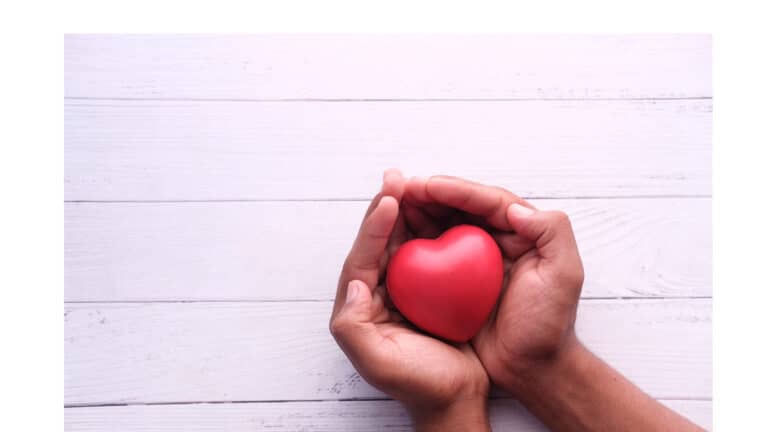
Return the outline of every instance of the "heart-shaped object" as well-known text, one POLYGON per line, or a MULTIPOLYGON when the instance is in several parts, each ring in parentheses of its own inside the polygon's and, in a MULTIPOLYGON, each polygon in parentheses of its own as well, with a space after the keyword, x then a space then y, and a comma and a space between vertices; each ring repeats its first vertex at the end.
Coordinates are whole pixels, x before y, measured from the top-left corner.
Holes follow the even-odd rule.
POLYGON ((388 266, 386 282, 389 295, 393 303, 406 318, 423 330, 445 339, 457 342, 465 342, 474 336, 482 327, 492 310, 500 293, 503 277, 503 264, 500 250, 493 238, 481 228, 469 225, 459 225, 448 230, 436 239, 415 239, 404 243, 392 257, 388 266))

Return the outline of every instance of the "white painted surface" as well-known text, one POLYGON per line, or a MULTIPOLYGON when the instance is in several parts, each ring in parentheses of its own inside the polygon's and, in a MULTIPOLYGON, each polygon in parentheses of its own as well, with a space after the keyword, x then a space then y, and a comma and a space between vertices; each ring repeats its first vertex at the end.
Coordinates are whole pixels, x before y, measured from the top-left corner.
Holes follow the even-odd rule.
POLYGON ((70 36, 65 39, 65 94, 69 97, 126 98, 262 99, 267 98, 384 98, 388 99, 421 98, 642 98, 712 96, 710 37, 705 35, 639 35, 610 37, 581 35, 396 36, 312 35, 215 36, 206 35, 126 36, 87 36, 70 36))
MULTIPOLYGON (((73 304, 67 305, 65 319, 65 347, 67 354, 65 369, 65 402, 69 404, 219 401, 323 400, 380 397, 385 396, 362 381, 328 333, 327 326, 332 302, 310 302, 73 304)), ((586 345, 653 396, 670 399, 711 397, 711 303, 708 299, 686 300, 604 300, 582 301, 576 330, 586 345)))
MULTIPOLYGON (((229 300, 333 299, 338 273, 367 205, 362 202, 174 202, 170 203, 69 203, 65 205, 65 292, 68 301, 229 300)), ((703 270, 711 267, 710 198, 671 199, 645 199, 535 200, 534 204, 542 208, 560 208, 571 215, 587 274, 583 297, 711 296, 711 274, 703 270)))
MULTIPOLYGON (((361 432, 396 431, 411 431, 410 421, 402 407, 396 401, 325 401, 321 402, 297 402, 273 404, 248 403, 230 404, 194 404, 188 405, 126 406, 66 409, 65 414, 65 430, 73 432, 98 431, 124 432, 155 431, 200 431, 223 430, 234 432, 252 432, 258 430, 267 430, 279 432, 312 431, 357 431, 361 432)), ((492 428, 497 431, 530 432, 545 430, 539 422, 517 403, 510 399, 491 400, 490 407, 492 428)), ((706 428, 711 429, 712 417, 712 402, 689 400, 662 401, 663 403, 706 428)))
MULTIPOLYGON (((653 395, 709 429, 711 425, 711 242, 710 230, 711 52, 709 36, 289 36, 128 36, 83 35, 65 37, 65 199, 110 202, 66 203, 66 243, 65 370, 65 404, 83 405, 65 409, 66 430, 355 430, 408 429, 409 420, 397 403, 387 400, 341 401, 337 399, 383 396, 359 379, 326 330, 334 281, 365 204, 359 201, 374 193, 381 169, 396 165, 410 174, 450 173, 504 186, 524 196, 540 197, 538 206, 565 209, 572 215, 587 269, 584 297, 609 297, 582 301, 577 329, 589 346, 653 395)), ((504 430, 544 430, 534 419, 510 399, 496 399, 490 408, 494 426, 504 430)))
POLYGON ((670 101, 372 102, 217 102, 69 101, 65 107, 65 197, 70 200, 161 200, 308 199, 369 198, 379 183, 382 169, 396 165, 409 175, 448 173, 504 186, 522 196, 550 197, 696 195, 711 194, 711 100, 674 100, 670 101))

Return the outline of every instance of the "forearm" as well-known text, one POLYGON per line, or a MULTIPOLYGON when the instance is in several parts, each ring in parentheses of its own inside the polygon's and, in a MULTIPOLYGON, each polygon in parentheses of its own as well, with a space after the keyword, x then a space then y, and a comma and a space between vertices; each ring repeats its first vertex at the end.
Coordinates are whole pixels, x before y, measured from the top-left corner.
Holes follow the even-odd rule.
POLYGON ((488 416, 487 399, 485 398, 460 400, 439 409, 431 408, 407 407, 412 419, 415 431, 422 432, 442 431, 449 432, 456 431, 483 432, 491 430, 488 416))
POLYGON ((619 373, 589 351, 575 337, 559 357, 540 367, 532 367, 509 383, 515 394, 528 409, 553 430, 558 432, 615 431, 701 431, 702 429, 647 395, 619 373))

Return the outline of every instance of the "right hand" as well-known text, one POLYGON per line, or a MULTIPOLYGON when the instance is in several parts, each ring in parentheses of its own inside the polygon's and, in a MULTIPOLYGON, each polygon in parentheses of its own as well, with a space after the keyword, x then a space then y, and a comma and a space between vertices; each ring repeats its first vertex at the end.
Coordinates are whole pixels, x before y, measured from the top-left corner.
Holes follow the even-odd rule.
POLYGON ((505 260, 505 282, 497 309, 486 325, 473 339, 472 344, 493 382, 514 394, 519 391, 526 376, 534 372, 535 367, 554 361, 577 343, 574 331, 576 311, 584 276, 583 268, 569 219, 564 213, 555 211, 540 211, 510 192, 500 188, 487 186, 452 177, 436 176, 427 180, 412 178, 406 185, 404 198, 407 206, 415 206, 418 211, 410 210, 410 222, 433 234, 454 224, 468 222, 479 223, 489 229, 499 245, 505 260))

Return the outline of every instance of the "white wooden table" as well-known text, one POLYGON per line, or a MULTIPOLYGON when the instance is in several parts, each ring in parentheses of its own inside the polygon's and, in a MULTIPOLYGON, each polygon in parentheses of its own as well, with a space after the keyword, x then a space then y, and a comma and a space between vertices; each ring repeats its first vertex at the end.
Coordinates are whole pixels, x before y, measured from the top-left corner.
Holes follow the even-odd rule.
MULTIPOLYGON (((382 169, 396 165, 408 175, 453 174, 503 186, 531 199, 539 207, 564 209, 573 219, 587 274, 576 329, 587 345, 652 395, 706 427, 711 428, 711 39, 707 36, 129 36, 90 35, 65 37, 65 421, 67 431, 409 430, 409 420, 400 406, 363 382, 328 334, 327 323, 338 272, 369 198, 376 190, 382 169)), ((497 392, 490 406, 496 430, 539 431, 545 429, 514 401, 497 392)))

